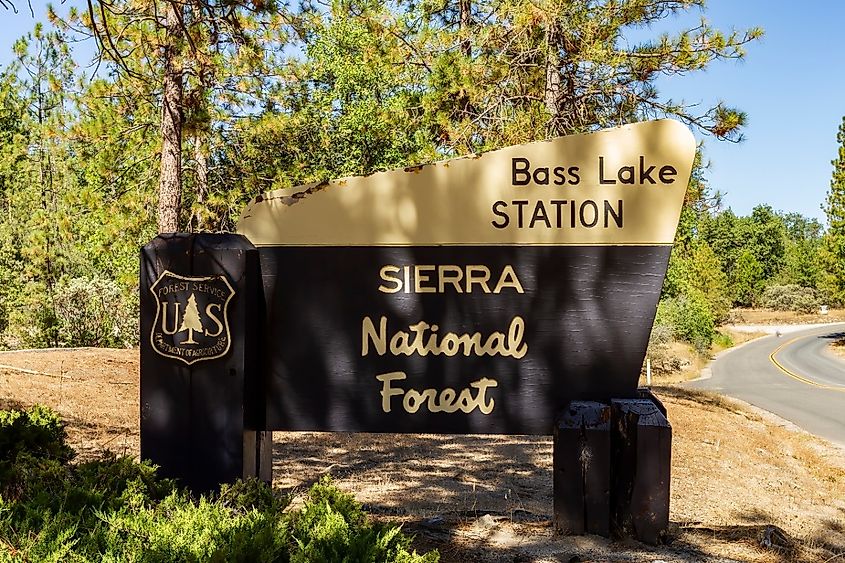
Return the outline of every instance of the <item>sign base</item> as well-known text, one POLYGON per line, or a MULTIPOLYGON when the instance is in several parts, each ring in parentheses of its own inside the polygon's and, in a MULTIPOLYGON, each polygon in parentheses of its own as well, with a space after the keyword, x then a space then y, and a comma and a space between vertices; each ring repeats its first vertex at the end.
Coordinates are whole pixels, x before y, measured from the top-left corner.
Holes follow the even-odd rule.
POLYGON ((671 430, 664 407, 650 391, 640 389, 640 399, 614 399, 606 403, 573 400, 562 413, 555 424, 553 453, 554 523, 558 532, 575 535, 589 533, 603 536, 628 537, 650 544, 658 544, 664 537, 669 524, 669 497, 671 454, 671 430))

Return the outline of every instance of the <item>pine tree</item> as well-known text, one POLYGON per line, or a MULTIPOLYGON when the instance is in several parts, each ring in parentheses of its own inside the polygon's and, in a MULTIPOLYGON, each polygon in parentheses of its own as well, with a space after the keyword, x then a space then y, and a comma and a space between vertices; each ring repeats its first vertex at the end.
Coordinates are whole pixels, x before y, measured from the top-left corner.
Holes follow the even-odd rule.
POLYGON ((831 181, 824 208, 828 222, 828 230, 826 235, 823 255, 824 271, 823 288, 830 298, 838 302, 845 302, 845 116, 843 118, 837 134, 838 150, 837 158, 832 161, 833 169, 831 181))
POLYGON ((203 329, 194 292, 189 297, 184 315, 178 333, 186 330, 189 332, 187 340, 182 343, 186 344, 197 344, 197 342, 193 340, 193 331, 202 331, 203 329))

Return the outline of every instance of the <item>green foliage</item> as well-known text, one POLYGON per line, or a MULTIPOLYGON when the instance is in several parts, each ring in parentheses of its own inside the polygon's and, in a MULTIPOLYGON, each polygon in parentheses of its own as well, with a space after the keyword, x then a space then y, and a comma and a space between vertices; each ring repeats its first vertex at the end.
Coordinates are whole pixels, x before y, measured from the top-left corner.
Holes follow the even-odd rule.
POLYGON ((727 278, 721 268, 720 261, 708 244, 697 244, 684 251, 682 246, 677 246, 673 249, 663 293, 671 298, 696 293, 702 295, 710 310, 710 315, 717 323, 726 319, 731 303, 730 299, 727 293, 727 278))
POLYGON ((670 328, 675 339, 687 342, 693 345, 699 353, 703 354, 708 351, 716 334, 714 320, 706 296, 698 290, 693 290, 688 293, 665 299, 660 302, 654 324, 670 328))
POLYGON ((770 285, 784 285, 795 284, 807 287, 819 287, 821 277, 822 226, 817 220, 804 217, 796 213, 776 213, 769 206, 758 205, 749 217, 738 217, 730 209, 714 214, 704 214, 698 226, 696 242, 709 246, 720 263, 720 269, 726 275, 725 294, 733 306, 751 306, 759 302, 764 288, 770 285))
POLYGON ((29 409, 23 410, 0 411, 0 463, 7 463, 12 462, 21 454, 25 453, 42 458, 66 462, 72 458, 72 450, 65 444, 66 434, 64 426, 56 413, 45 407, 37 405, 29 409))
POLYGON ((764 272, 763 267, 758 261, 751 250, 747 249, 743 249, 739 255, 732 269, 730 281, 735 304, 746 306, 750 306, 755 303, 764 283, 764 272))
POLYGON ((828 222, 828 230, 824 238, 821 260, 823 270, 822 289, 826 296, 836 303, 845 303, 845 117, 843 117, 837 135, 838 150, 837 157, 831 162, 833 169, 829 189, 824 207, 828 222))
POLYGON ((766 288, 762 295, 761 303, 765 307, 777 310, 788 311, 795 311, 805 313, 809 313, 817 311, 821 303, 815 290, 811 288, 791 284, 789 285, 773 285, 766 288))
POLYGON ((350 563, 360 561, 393 561, 405 563, 434 563, 440 559, 436 551, 419 556, 410 547, 411 539, 402 534, 400 528, 394 525, 368 523, 361 507, 351 496, 335 488, 327 477, 310 488, 307 501, 302 510, 292 515, 291 533, 296 546, 291 552, 291 562, 303 563, 317 561, 331 561, 341 563, 350 563))
POLYGON ((0 561, 128 561, 166 563, 173 561, 281 562, 288 561, 378 561, 402 563, 434 563, 440 559, 436 551, 419 555, 410 548, 411 539, 403 534, 397 525, 370 523, 359 505, 351 496, 336 489, 327 478, 312 487, 301 509, 286 511, 288 499, 257 479, 222 486, 219 493, 195 499, 171 481, 157 478, 154 466, 107 454, 100 459, 74 465, 69 462, 74 452, 66 445, 64 426, 55 413, 41 406, 24 411, 0 411, 0 561))
POLYGON ((61 344, 74 347, 85 346, 124 346, 137 344, 138 321, 139 315, 137 300, 134 304, 122 293, 116 282, 99 277, 62 279, 57 286, 53 301, 61 344))
POLYGON ((650 362, 652 371, 656 373, 673 373, 681 369, 681 360, 670 350, 670 344, 673 340, 673 336, 674 332, 673 327, 658 323, 667 322, 664 314, 662 319, 657 319, 653 325, 648 344, 646 355, 650 362))
POLYGON ((717 347, 725 349, 730 348, 734 346, 734 342, 732 337, 728 333, 717 331, 714 337, 713 344, 717 347))

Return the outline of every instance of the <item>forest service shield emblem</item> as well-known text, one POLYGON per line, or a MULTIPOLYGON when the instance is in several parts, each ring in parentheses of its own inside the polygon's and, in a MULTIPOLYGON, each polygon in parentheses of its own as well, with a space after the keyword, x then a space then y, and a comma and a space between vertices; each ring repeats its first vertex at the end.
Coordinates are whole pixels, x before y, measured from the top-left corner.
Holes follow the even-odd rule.
POLYGON ((210 360, 221 357, 229 351, 231 341, 228 319, 228 306, 235 293, 227 278, 222 275, 199 277, 182 276, 166 270, 149 288, 155 299, 157 310, 150 336, 152 347, 159 355, 180 360, 190 365, 203 360, 210 360))

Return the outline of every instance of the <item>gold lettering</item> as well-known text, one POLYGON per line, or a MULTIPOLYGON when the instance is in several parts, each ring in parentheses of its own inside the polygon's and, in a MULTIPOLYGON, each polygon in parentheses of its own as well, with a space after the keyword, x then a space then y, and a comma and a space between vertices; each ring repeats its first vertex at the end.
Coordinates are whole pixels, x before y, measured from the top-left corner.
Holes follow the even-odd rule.
POLYGON ((440 394, 440 401, 438 405, 430 405, 429 408, 432 412, 442 412, 453 413, 458 409, 454 404, 456 392, 453 388, 444 388, 440 394))
POLYGON ((457 293, 463 293, 460 282, 463 278, 463 270, 461 267, 454 265, 438 265, 438 289, 439 293, 445 293, 445 288, 446 284, 451 284, 457 293), (450 271, 452 275, 447 275, 450 271))
POLYGON ((487 390, 498 386, 497 381, 484 377, 470 383, 470 386, 457 393, 455 389, 449 388, 442 389, 438 396, 437 389, 429 388, 419 391, 412 388, 407 390, 391 386, 392 382, 405 380, 408 376, 403 372, 391 372, 375 376, 383 384, 380 393, 382 410, 386 413, 391 412, 391 398, 397 396, 402 396, 402 407, 408 414, 415 414, 424 404, 431 413, 443 412, 454 413, 459 410, 468 414, 477 409, 481 414, 488 415, 494 410, 495 400, 487 395, 487 390))
POLYGON ((490 270, 486 266, 480 265, 466 265, 466 293, 472 293, 472 284, 479 284, 484 293, 490 293, 488 282, 490 279, 490 270))
POLYGON ((494 380, 486 378, 481 378, 481 379, 470 384, 470 385, 480 390, 476 398, 476 403, 481 413, 487 415, 491 413, 494 407, 495 403, 494 399, 491 397, 488 404, 485 400, 485 396, 487 388, 497 387, 498 383, 494 380))
POLYGON ((369 341, 372 340, 378 354, 383 356, 386 351, 386 342, 387 320, 383 315, 380 319, 379 330, 377 334, 372 321, 368 315, 362 322, 362 348, 361 353, 362 357, 366 356, 369 352, 369 341))
POLYGON ((504 288, 509 287, 515 289, 519 294, 523 294, 524 290, 518 278, 514 269, 511 265, 506 265, 501 274, 498 282, 493 292, 495 294, 499 294, 504 288))
POLYGON ((498 274, 495 286, 491 292, 491 283, 493 279, 493 273, 487 265, 462 265, 446 264, 442 265, 420 264, 400 266, 388 264, 381 267, 379 273, 381 281, 378 291, 390 294, 401 292, 408 293, 446 293, 449 288, 457 293, 471 293, 476 285, 479 290, 485 293, 499 294, 505 289, 513 289, 520 293, 525 292, 513 265, 505 265, 498 274))
POLYGON ((402 280, 389 274, 395 274, 401 271, 399 267, 392 265, 384 265, 380 271, 380 276, 383 281, 394 284, 394 287, 390 287, 383 284, 378 286, 378 290, 384 293, 396 293, 402 290, 402 280))
POLYGON ((527 352, 527 344, 523 342, 524 332, 524 322, 522 318, 517 316, 512 321, 509 327, 507 348, 511 353, 513 357, 518 359, 524 357, 527 352))
POLYGON ((440 346, 441 352, 445 355, 449 357, 455 356, 459 350, 460 340, 458 336, 453 333, 447 333, 441 341, 440 346))
POLYGON ((215 337, 219 336, 222 332, 224 328, 223 324, 220 320, 212 311, 213 308, 216 308, 219 312, 221 308, 219 304, 211 303, 206 307, 206 316, 214 322, 217 326, 216 332, 212 333, 205 329, 204 332, 205 336, 215 337))
POLYGON ((179 315, 180 303, 176 302, 172 304, 175 305, 175 313, 173 321, 173 329, 168 331, 167 324, 167 320, 168 302, 161 302, 162 314, 162 319, 161 326, 163 334, 171 335, 176 334, 179 323, 179 315))
POLYGON ((413 352, 413 348, 409 344, 409 333, 401 331, 393 335, 390 341, 390 350, 393 355, 398 355, 403 353, 410 356, 413 352))
POLYGON ((362 320, 362 344, 361 353, 362 357, 369 354, 371 342, 379 355, 384 355, 388 349, 392 355, 443 355, 451 357, 462 351, 464 356, 493 356, 497 355, 519 359, 527 355, 528 345, 524 342, 525 328, 523 317, 517 316, 512 318, 506 334, 496 331, 489 334, 486 339, 479 332, 459 334, 450 332, 441 335, 438 331, 440 326, 421 321, 408 327, 408 331, 399 330, 390 337, 388 347, 388 329, 386 316, 380 316, 378 331, 369 315, 362 320))
POLYGON ((415 390, 411 389, 405 392, 403 399, 403 407, 406 412, 411 413, 416 413, 423 402, 426 395, 429 391, 434 392, 434 389, 427 389, 421 394, 415 390))
POLYGON ((381 392, 380 392, 382 399, 382 408, 385 413, 391 412, 390 400, 393 395, 403 395, 404 390, 391 388, 390 382, 396 380, 404 380, 407 375, 403 372, 391 372, 375 376, 377 377, 375 378, 383 383, 381 392))
POLYGON ((429 286, 424 286, 422 282, 426 282, 431 279, 429 275, 422 273, 425 271, 434 271, 436 266, 430 265, 415 265, 414 270, 414 278, 415 282, 414 287, 416 293, 432 293, 436 292, 436 288, 429 286))

